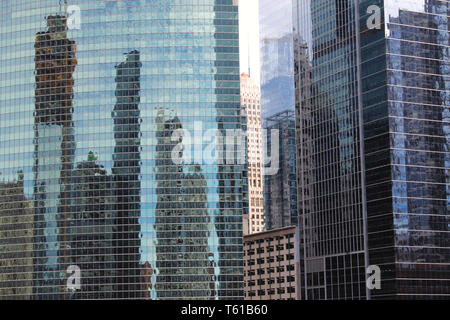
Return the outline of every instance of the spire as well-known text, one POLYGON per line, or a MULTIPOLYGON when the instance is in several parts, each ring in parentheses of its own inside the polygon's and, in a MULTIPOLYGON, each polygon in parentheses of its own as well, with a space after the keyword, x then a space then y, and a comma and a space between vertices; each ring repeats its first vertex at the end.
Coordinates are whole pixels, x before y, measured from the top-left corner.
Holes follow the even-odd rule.
POLYGON ((67 11, 67 0, 59 0, 59 10, 61 15, 64 15, 67 11), (64 3, 64 10, 62 7, 64 3))
POLYGON ((247 42, 248 48, 248 74, 250 78, 251 76, 251 63, 250 46, 250 31, 248 30, 247 42))

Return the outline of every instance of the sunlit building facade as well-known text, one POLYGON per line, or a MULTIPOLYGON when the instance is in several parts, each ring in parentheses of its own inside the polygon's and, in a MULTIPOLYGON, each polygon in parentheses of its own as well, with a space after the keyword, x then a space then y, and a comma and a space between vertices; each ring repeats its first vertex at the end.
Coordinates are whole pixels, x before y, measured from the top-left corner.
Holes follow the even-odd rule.
POLYGON ((248 219, 248 234, 263 231, 264 227, 263 192, 263 177, 262 172, 263 168, 262 151, 262 130, 261 111, 260 92, 259 85, 247 74, 243 73, 241 76, 241 104, 246 125, 247 139, 247 181, 248 189, 247 193, 248 209, 247 215, 248 219))
MULTIPOLYGON (((0 3, 0 241, 0 299, 243 299, 242 186, 242 166, 237 156, 224 162, 217 158, 205 161, 193 151, 193 159, 185 157, 181 163, 173 161, 173 149, 185 140, 171 137, 177 128, 193 134, 200 122, 203 131, 214 130, 225 135, 225 130, 241 130, 237 0, 110 1, 7 0, 0 3)), ((211 142, 203 138, 199 147, 206 148, 211 142)))

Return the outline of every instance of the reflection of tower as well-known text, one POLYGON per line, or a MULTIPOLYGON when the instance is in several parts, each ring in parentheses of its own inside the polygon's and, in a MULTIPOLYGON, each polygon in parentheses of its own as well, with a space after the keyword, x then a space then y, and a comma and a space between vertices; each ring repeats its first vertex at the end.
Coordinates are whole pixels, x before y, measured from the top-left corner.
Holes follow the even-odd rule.
POLYGON ((298 223, 297 198, 296 156, 295 125, 295 116, 293 111, 286 111, 273 115, 265 120, 265 129, 267 129, 267 154, 272 153, 272 147, 271 134, 272 130, 279 130, 279 150, 273 150, 279 154, 270 154, 271 157, 279 157, 279 170, 274 175, 266 175, 264 178, 264 200, 265 204, 264 208, 265 228, 268 230, 297 225, 298 223))
POLYGON ((96 163, 97 158, 90 152, 88 160, 77 164, 71 175, 71 197, 70 218, 67 222, 67 228, 69 264, 78 266, 81 271, 81 289, 76 291, 72 294, 68 294, 69 297, 79 299, 102 299, 113 298, 114 265, 113 236, 114 231, 111 213, 112 205, 111 189, 112 184, 111 177, 106 174, 106 170, 96 163))
MULTIPOLYGON (((397 77, 406 85, 433 90, 423 90, 420 96, 415 98, 422 103, 430 103, 442 106, 448 106, 446 99, 447 94, 442 92, 449 89, 447 80, 442 76, 434 76, 444 73, 443 61, 449 61, 448 50, 432 50, 427 57, 432 60, 415 59, 414 63, 417 70, 426 70, 426 72, 411 75, 405 69, 397 73, 397 77)), ((407 134, 401 144, 397 141, 395 148, 416 149, 421 149, 423 135, 436 137, 444 137, 446 110, 439 111, 433 110, 433 125, 415 123, 414 125, 410 124, 411 120, 404 118, 411 118, 411 108, 408 106, 396 111, 396 116, 402 117, 395 120, 395 125, 407 133, 414 132, 411 127, 416 126, 421 128, 417 131, 422 135, 407 134)), ((425 183, 420 186, 414 183, 407 183, 404 189, 404 201, 408 212, 413 211, 417 201, 415 197, 420 196, 426 198, 447 199, 446 175, 442 174, 432 174, 431 172, 426 174, 428 182, 432 179, 433 183, 425 183)), ((404 239, 398 234, 399 245, 411 245, 407 242, 424 242, 427 237, 429 242, 439 247, 440 237, 439 231, 448 230, 448 217, 438 216, 447 211, 448 203, 441 201, 430 206, 430 217, 427 222, 427 230, 438 231, 428 234, 424 233, 420 234, 408 233, 404 239)), ((424 152, 422 161, 432 168, 448 168, 448 144, 448 139, 433 146, 426 146, 436 152, 424 152)), ((398 26, 397 32, 401 38, 407 38, 411 30, 411 26, 425 20, 429 19, 426 15, 399 9, 399 18, 391 20, 407 26, 398 26)), ((417 37, 424 39, 433 43, 439 44, 443 42, 448 45, 448 39, 435 30, 432 32, 416 28, 417 37)), ((404 175, 397 180, 416 181, 418 174, 417 163, 412 166, 406 166, 401 170, 396 170, 396 176, 404 175)), ((415 51, 411 47, 409 42, 399 42, 398 51, 403 55, 414 55, 415 51)), ((437 18, 429 23, 433 29, 448 29, 448 23, 437 18)), ((402 88, 397 90, 397 95, 404 101, 408 101, 410 97, 410 91, 402 88)), ((435 13, 434 8, 436 1, 432 0, 427 0, 425 7, 429 13, 435 13)), ((423 52, 429 50, 429 45, 424 43, 418 43, 413 46, 423 52)), ((415 114, 420 115, 416 118, 424 119, 428 116, 425 111, 416 107, 415 114)), ((413 151, 407 151, 411 154, 405 155, 407 159, 415 159, 413 151)), ((405 57, 402 61, 402 66, 407 66, 409 62, 405 57)), ((408 228, 415 229, 415 223, 411 220, 408 228)), ((426 260, 426 253, 423 257, 419 256, 417 260, 426 260)), ((411 160, 407 164, 414 164, 411 160)))
POLYGON ((294 110, 294 92, 293 69, 293 43, 292 34, 287 34, 282 37, 273 39, 265 38, 262 41, 261 61, 262 65, 261 70, 261 106, 263 119, 286 110, 294 110))
POLYGON ((3 299, 30 299, 32 294, 32 228, 33 224, 32 205, 32 201, 25 198, 24 191, 24 175, 20 172, 18 181, 4 183, 0 183, 0 210, 1 214, 0 219, 0 295, 3 299))
POLYGON ((358 299, 365 298, 365 291, 364 211, 362 202, 363 192, 361 168, 361 157, 358 87, 355 83, 356 71, 358 66, 357 42, 353 17, 356 8, 352 5, 359 2, 329 0, 325 6, 312 1, 296 7, 297 13, 295 44, 297 132, 299 175, 299 220, 302 231, 302 299, 358 299), (312 21, 320 21, 325 16, 334 22, 325 28, 312 21))
POLYGON ((153 288, 153 285, 151 281, 151 278, 154 273, 154 271, 151 265, 147 260, 141 267, 141 271, 142 291, 142 298, 148 300, 152 299, 150 293, 153 288))
POLYGON ((116 286, 117 298, 139 298, 140 268, 139 262, 140 258, 139 252, 140 244, 139 234, 140 230, 139 220, 140 214, 140 190, 141 186, 140 179, 140 112, 139 108, 140 98, 140 73, 141 65, 139 52, 135 50, 126 54, 126 61, 116 66, 116 102, 112 116, 114 120, 114 133, 115 145, 113 157, 114 163, 112 171, 114 177, 115 217, 115 223, 116 231, 114 235, 117 269, 116 286))
POLYGON ((44 298, 58 297, 58 286, 60 292, 65 289, 61 286, 64 277, 63 272, 67 260, 65 244, 66 239, 65 226, 68 207, 70 171, 73 165, 74 143, 72 114, 73 110, 72 102, 74 81, 72 76, 77 62, 75 58, 76 47, 74 41, 67 39, 67 20, 65 16, 56 15, 47 17, 47 31, 38 33, 36 37, 35 48, 35 71, 36 79, 35 102, 35 196, 35 293, 44 298))
POLYGON ((199 165, 192 165, 174 164, 172 157, 172 150, 180 141, 172 141, 171 138, 174 131, 183 127, 177 117, 170 117, 162 110, 157 116, 157 144, 156 148, 157 156, 156 164, 157 200, 155 228, 158 243, 156 249, 157 260, 156 265, 157 272, 156 289, 159 298, 172 299, 202 299, 215 296, 215 266, 208 245, 210 218, 208 214, 206 190, 206 180, 199 165))
POLYGON ((313 178, 312 170, 313 166, 313 143, 311 130, 313 105, 311 98, 313 94, 312 82, 313 70, 308 51, 308 45, 300 40, 299 35, 294 35, 294 58, 295 100, 296 122, 297 167, 297 188, 299 217, 298 224, 300 232, 299 246, 300 258, 300 269, 299 288, 301 291, 299 296, 301 297, 305 295, 304 289, 305 285, 304 281, 305 277, 303 263, 303 258, 305 255, 306 232, 303 231, 311 211, 311 198, 313 195, 313 189, 311 185, 313 178))

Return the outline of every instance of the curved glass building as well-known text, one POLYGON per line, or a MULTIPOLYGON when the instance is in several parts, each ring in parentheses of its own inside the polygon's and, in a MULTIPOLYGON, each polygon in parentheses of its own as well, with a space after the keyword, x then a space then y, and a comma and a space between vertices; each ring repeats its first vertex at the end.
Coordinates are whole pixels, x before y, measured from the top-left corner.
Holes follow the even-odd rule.
POLYGON ((239 84, 238 15, 237 0, 128 0, 100 1, 78 0, 3 0, 0 4, 0 299, 243 299, 242 206, 242 166, 236 161, 222 161, 217 157, 205 161, 201 156, 211 142, 201 136, 189 151, 180 132, 224 132, 241 128, 239 84), (174 161, 174 149, 182 156, 182 161, 174 161))

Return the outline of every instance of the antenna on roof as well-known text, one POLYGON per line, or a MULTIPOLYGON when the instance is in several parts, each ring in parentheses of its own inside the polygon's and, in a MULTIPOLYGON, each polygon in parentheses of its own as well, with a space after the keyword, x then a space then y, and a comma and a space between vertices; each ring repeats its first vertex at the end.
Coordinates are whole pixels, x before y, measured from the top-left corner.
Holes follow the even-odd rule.
POLYGON ((67 11, 67 0, 64 0, 64 12, 62 8, 63 4, 63 2, 62 4, 63 0, 59 0, 59 8, 60 14, 65 14, 67 11))
POLYGON ((251 63, 250 65, 251 61, 250 48, 250 31, 248 30, 247 44, 248 44, 248 73, 249 77, 251 77, 251 63))

